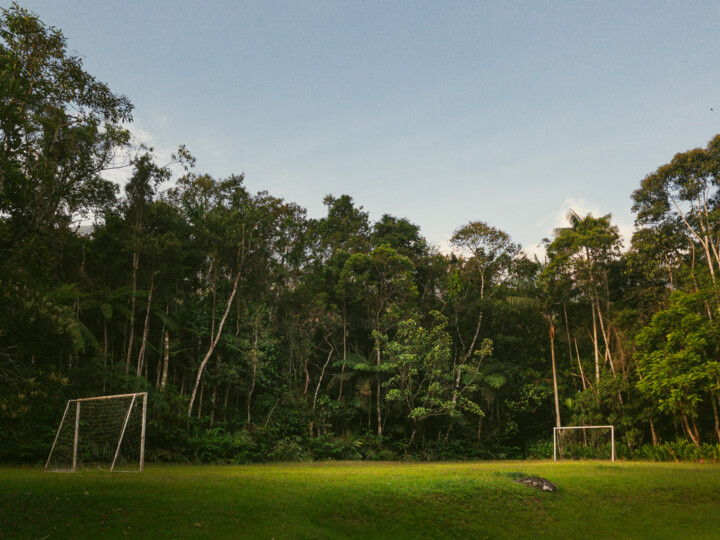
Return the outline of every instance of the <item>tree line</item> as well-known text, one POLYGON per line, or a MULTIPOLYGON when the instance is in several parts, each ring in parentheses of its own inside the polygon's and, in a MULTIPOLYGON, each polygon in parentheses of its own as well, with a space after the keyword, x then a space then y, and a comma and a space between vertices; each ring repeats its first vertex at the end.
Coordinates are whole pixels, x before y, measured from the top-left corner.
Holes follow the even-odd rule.
POLYGON ((523 456, 546 452, 552 426, 613 424, 624 452, 681 438, 694 445, 720 442, 720 380, 718 319, 720 315, 720 134, 702 148, 681 153, 641 180, 632 197, 637 226, 629 246, 624 246, 612 217, 568 212, 568 223, 545 241, 545 260, 529 259, 505 232, 479 219, 459 226, 451 236, 452 254, 440 253, 410 220, 388 214, 375 221, 349 195, 325 196, 326 216, 310 219, 303 207, 265 192, 249 193, 241 174, 219 179, 196 171, 194 158, 182 145, 168 163, 160 163, 151 149, 131 144, 132 103, 86 72, 79 57, 68 53, 64 35, 14 3, 0 19, 0 459, 37 459, 46 454, 67 398, 137 391, 150 392, 148 454, 154 459, 293 459, 306 457, 423 458, 523 456), (133 173, 122 191, 105 175, 124 156, 133 173), (179 178, 172 178, 172 165, 184 168, 179 178))

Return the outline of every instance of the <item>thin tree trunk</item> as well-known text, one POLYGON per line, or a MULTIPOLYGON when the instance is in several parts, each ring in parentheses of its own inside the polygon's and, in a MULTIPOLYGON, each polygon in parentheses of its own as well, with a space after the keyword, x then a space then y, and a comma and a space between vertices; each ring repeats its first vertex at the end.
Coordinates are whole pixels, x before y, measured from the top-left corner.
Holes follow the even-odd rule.
POLYGON ((263 427, 267 427, 268 424, 271 418, 276 407, 281 400, 281 398, 277 398, 277 399, 273 406, 268 414, 268 415, 263 426, 263 427))
POLYGON ((690 419, 693 430, 695 437, 696 442, 696 446, 700 447, 700 436, 698 427, 694 416, 691 416, 690 419))
POLYGON ((330 344, 330 351, 326 361, 322 368, 320 376, 315 391, 313 402, 313 412, 315 411, 317 398, 318 396, 322 381, 325 371, 331 359, 332 355, 334 351, 334 347, 330 344))
POLYGON ((674 292, 675 288, 672 270, 669 259, 668 258, 666 254, 664 257, 668 272, 669 276, 670 286, 670 290, 674 292))
POLYGON ((104 334, 103 349, 104 353, 103 362, 103 395, 106 391, 107 371, 108 345, 107 320, 103 314, 103 330, 104 334))
POLYGON ((720 443, 720 420, 718 415, 718 411, 715 397, 711 392, 710 399, 712 405, 714 420, 714 426, 716 435, 718 439, 718 443, 720 443))
POLYGON ((563 301, 563 309, 565 322, 565 326, 567 342, 568 346, 570 363, 572 363, 573 354, 572 353, 572 349, 571 336, 569 328, 568 315, 567 317, 566 303, 567 302, 563 301))
POLYGON ((594 355, 595 365, 596 383, 599 383, 600 377, 599 349, 598 345, 597 332, 597 328, 596 315, 594 302, 595 301, 591 300, 592 313, 593 327, 593 337, 594 355))
POLYGON ((377 418, 377 432, 378 436, 382 436, 382 424, 381 401, 381 385, 380 374, 379 369, 381 365, 381 359, 380 344, 376 342, 377 352, 377 365, 378 369, 377 378, 377 396, 376 400, 377 418))
POLYGON ((658 445, 658 439, 654 425, 654 423, 651 418, 650 420, 649 418, 649 424, 650 426, 653 445, 656 446, 658 445))
POLYGON ((137 273, 139 265, 139 254, 135 251, 133 254, 132 266, 131 289, 131 301, 130 324, 130 334, 128 342, 125 371, 126 376, 129 372, 129 368, 132 354, 134 335, 134 325, 136 305, 137 279, 137 273))
POLYGON ((347 334, 347 323, 346 310, 343 304, 343 364, 341 370, 340 382, 339 387, 338 401, 342 401, 343 386, 344 378, 345 366, 347 359, 347 346, 346 342, 347 334))
POLYGON ((577 359, 581 377, 584 392, 586 390, 587 390, 586 378, 584 372, 580 357, 576 338, 574 338, 574 342, 577 359))
MULTIPOLYGON (((160 381, 162 373, 162 368, 163 364, 162 357, 164 353, 163 348, 165 336, 165 329, 166 327, 164 319, 163 322, 160 334, 160 341, 158 349, 159 353, 159 356, 156 367, 156 377, 155 386, 158 390, 160 386, 160 381)), ((166 306, 166 316, 167 314, 167 304, 166 306)))
POLYGON ((409 449, 411 448, 415 438, 417 430, 416 424, 414 422, 413 427, 413 429, 407 447, 409 449))
POLYGON ((151 274, 150 289, 149 289, 146 313, 144 323, 142 341, 137 363, 137 375, 140 376, 144 366, 145 354, 149 329, 149 324, 151 307, 154 284, 154 276, 152 272, 151 274))
POLYGON ((187 414, 188 418, 191 416, 194 403, 198 387, 199 387, 202 375, 207 363, 215 349, 222 333, 222 330, 228 316, 230 308, 237 292, 238 287, 241 274, 241 268, 238 268, 237 274, 234 282, 232 291, 227 303, 225 311, 218 328, 215 338, 212 342, 203 360, 200 365, 191 396, 187 414))
MULTIPOLYGON (((686 218, 686 217, 673 197, 670 198, 688 229, 698 240, 704 249, 708 266, 710 273, 712 282, 715 283, 715 271, 707 236, 703 235, 702 238, 698 233, 689 223, 686 218)), ((702 225, 702 220, 699 221, 702 225)))
POLYGON ((688 418, 684 410, 681 407, 681 415, 683 423, 684 428, 694 444, 698 447, 700 446, 699 436, 697 433, 697 429, 696 425, 694 431, 688 420, 688 418))
POLYGON ((555 335, 554 327, 551 322, 550 331, 551 353, 551 357, 553 377, 554 396, 556 416, 556 423, 557 427, 561 427, 561 422, 559 402, 559 398, 557 380, 556 362, 555 358, 554 343, 554 333, 555 335))
POLYGON ((251 421, 251 407, 252 397, 256 381, 257 374, 258 360, 258 331, 257 326, 254 329, 254 344, 252 358, 252 376, 251 385, 250 389, 248 393, 247 404, 247 424, 250 425, 251 421))
POLYGON ((164 348, 163 361, 162 374, 160 380, 160 392, 165 390, 168 372, 169 362, 169 334, 168 330, 165 330, 164 337, 164 348))
POLYGON ((605 346, 605 356, 609 362, 611 369, 612 374, 616 376, 616 372, 610 348, 610 345, 608 333, 605 328, 602 313, 601 313, 599 301, 596 301, 597 313, 605 346))
POLYGON ((305 355, 304 365, 303 363, 305 377, 304 390, 304 394, 306 400, 307 398, 310 379, 308 364, 309 364, 309 354, 305 355))

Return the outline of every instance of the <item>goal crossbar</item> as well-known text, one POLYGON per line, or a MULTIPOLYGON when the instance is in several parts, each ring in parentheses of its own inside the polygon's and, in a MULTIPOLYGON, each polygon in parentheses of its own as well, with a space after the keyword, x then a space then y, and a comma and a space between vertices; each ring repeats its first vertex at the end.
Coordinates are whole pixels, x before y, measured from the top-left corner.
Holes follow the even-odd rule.
POLYGON ((119 470, 118 465, 122 462, 121 467, 127 467, 132 464, 132 469, 140 473, 144 467, 144 455, 147 403, 147 392, 73 399, 68 401, 45 466, 45 471, 64 472, 76 472, 80 465, 108 466, 111 472, 119 470))
POLYGON ((566 430, 578 430, 601 429, 610 429, 610 435, 611 461, 614 462, 616 458, 615 451, 615 446, 614 425, 601 425, 597 426, 569 426, 553 427, 553 460, 557 461, 558 457, 557 453, 558 447, 558 432, 566 430))

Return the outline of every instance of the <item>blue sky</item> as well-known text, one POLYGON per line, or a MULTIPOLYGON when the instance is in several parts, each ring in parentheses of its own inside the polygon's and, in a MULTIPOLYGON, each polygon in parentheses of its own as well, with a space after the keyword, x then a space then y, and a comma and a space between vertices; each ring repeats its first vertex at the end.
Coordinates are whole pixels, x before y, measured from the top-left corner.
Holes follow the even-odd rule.
POLYGON ((532 2, 240 1, 28 0, 21 3, 64 32, 70 50, 82 55, 88 71, 131 99, 136 106, 134 130, 162 154, 184 143, 198 159, 198 170, 219 177, 242 172, 251 191, 265 190, 306 207, 311 217, 324 216, 323 196, 349 194, 377 220, 385 212, 414 221, 431 242, 442 245, 458 226, 480 219, 504 230, 530 251, 559 224, 568 208, 596 214, 612 213, 624 232, 632 230, 631 194, 644 176, 670 160, 675 153, 706 144, 720 129, 720 3, 716 1, 532 2))

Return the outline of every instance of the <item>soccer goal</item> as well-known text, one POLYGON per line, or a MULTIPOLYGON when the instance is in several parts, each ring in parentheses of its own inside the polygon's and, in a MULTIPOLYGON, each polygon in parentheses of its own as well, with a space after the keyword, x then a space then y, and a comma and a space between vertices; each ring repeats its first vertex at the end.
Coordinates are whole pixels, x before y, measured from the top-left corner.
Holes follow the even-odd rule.
POLYGON ((147 401, 147 393, 128 394, 69 400, 45 466, 45 471, 62 472, 74 472, 80 469, 109 469, 110 471, 139 472, 143 470, 147 401))
POLYGON ((554 448, 553 455, 554 461, 561 459, 608 459, 615 462, 615 445, 614 426, 568 426, 564 427, 555 427, 553 433, 553 440, 554 448))

